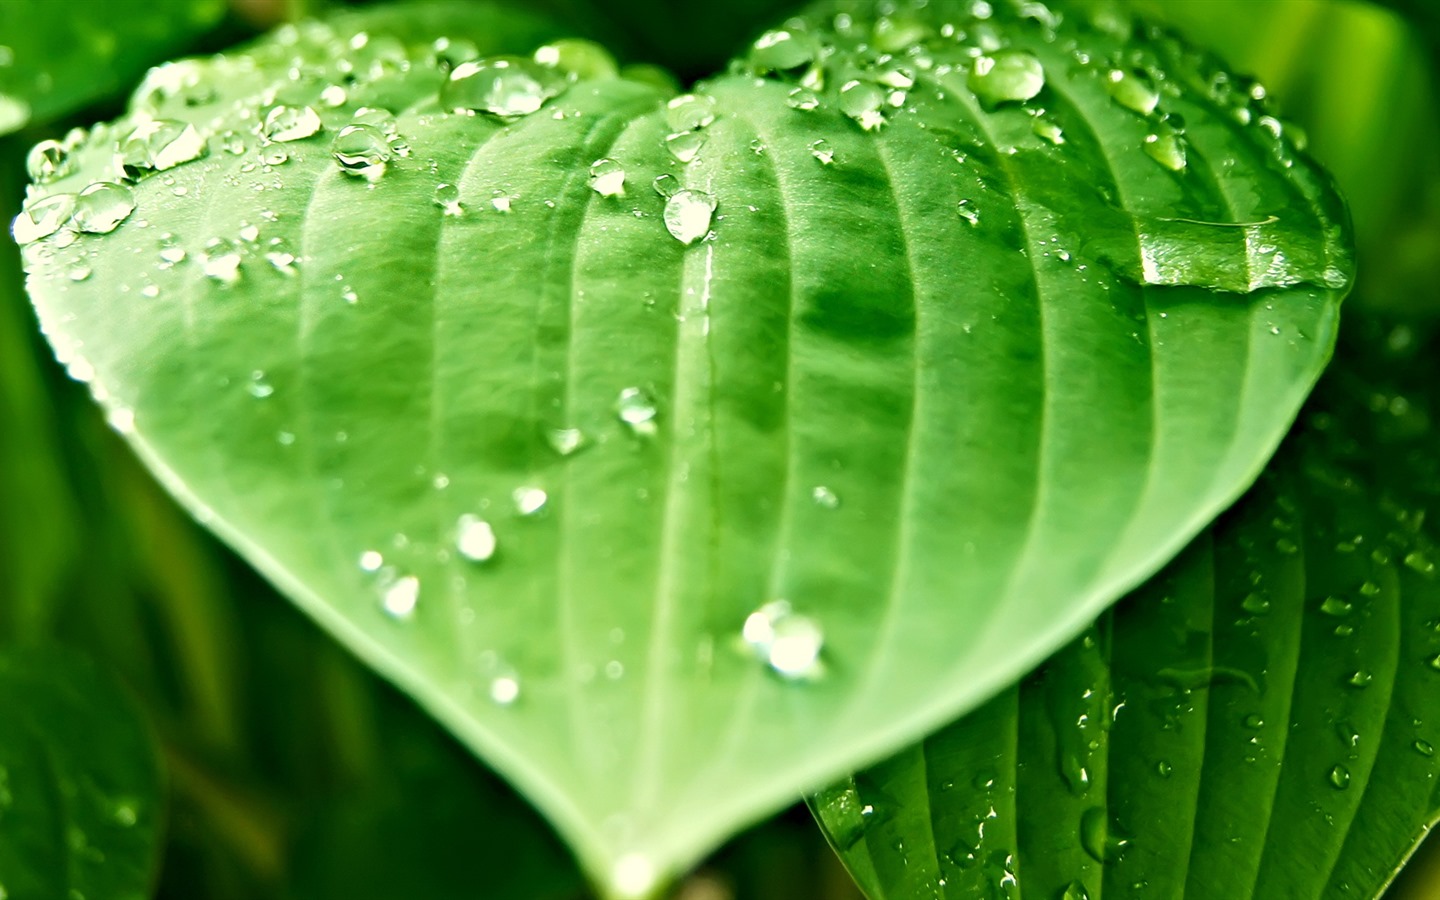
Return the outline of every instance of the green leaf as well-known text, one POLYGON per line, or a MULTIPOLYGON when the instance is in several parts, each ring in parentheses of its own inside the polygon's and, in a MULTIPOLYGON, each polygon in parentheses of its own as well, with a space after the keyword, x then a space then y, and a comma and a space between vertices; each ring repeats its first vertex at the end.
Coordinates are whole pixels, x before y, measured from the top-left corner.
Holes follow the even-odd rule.
POLYGON ((1311 404, 1304 426, 1274 461, 1257 489, 1167 569, 1025 681, 959 722, 816 798, 813 809, 871 899, 997 896, 1080 897, 1127 896, 1141 884, 1146 895, 1179 898, 1377 898, 1440 813, 1440 588, 1435 527, 1425 521, 1440 500, 1440 466, 1433 423, 1440 414, 1440 342, 1402 325, 1387 333, 1358 328, 1353 348, 1311 404))
MULTIPOLYGON (((1263 107, 1210 86, 1225 82, 1180 44, 1137 45, 1080 23, 1054 27, 999 8, 991 20, 950 22, 951 5, 876 20, 868 4, 851 4, 837 34, 828 8, 675 105, 649 85, 601 77, 570 84, 533 115, 447 114, 438 99, 523 112, 552 75, 520 59, 447 83, 430 48, 409 57, 376 33, 362 46, 319 28, 290 31, 249 51, 160 70, 139 91, 130 118, 95 129, 68 175, 40 188, 16 226, 28 238, 84 189, 76 220, 26 247, 32 294, 60 358, 95 390, 145 460, 185 504, 367 662, 395 681, 533 799, 613 892, 638 894, 794 796, 955 718, 1033 666, 1174 553, 1258 474, 1328 357, 1350 264, 1342 207, 1319 172, 1261 120, 1263 107), (177 123, 148 129, 193 150, 186 122, 208 141, 208 156, 152 174, 130 162, 131 187, 86 185, 120 178, 114 150, 144 116, 177 123), (802 68, 823 41, 835 49, 806 87, 745 69, 802 68), (394 110, 396 136, 343 128, 377 118, 360 107, 394 110), (1013 49, 977 66, 966 41, 1013 49), (496 92, 473 89, 488 71, 517 79, 496 92), (208 104, 186 84, 221 92, 208 104)), ((610 68, 598 48, 569 44, 554 56, 601 75, 610 68)), ((157 140, 155 159, 191 155, 157 140)))
POLYGON ((11 900, 48 900, 78 896, 136 900, 149 896, 158 857, 160 774, 149 731, 126 694, 82 657, 70 651, 54 649, 0 652, 0 843, 0 894, 11 900))
POLYGON ((67 3, 60 0, 7 0, 0 4, 0 136, 17 130, 32 122, 44 122, 127 88, 148 66, 183 47, 187 41, 215 25, 225 10, 224 0, 105 0, 101 2, 67 3))

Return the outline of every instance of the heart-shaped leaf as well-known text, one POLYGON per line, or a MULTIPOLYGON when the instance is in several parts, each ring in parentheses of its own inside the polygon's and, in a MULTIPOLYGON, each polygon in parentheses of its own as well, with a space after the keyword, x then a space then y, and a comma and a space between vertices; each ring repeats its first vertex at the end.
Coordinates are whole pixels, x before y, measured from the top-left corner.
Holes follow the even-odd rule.
POLYGON ((13 900, 87 897, 138 900, 149 896, 158 856, 160 774, 149 732, 130 700, 115 684, 74 652, 55 650, 9 651, 0 655, 0 896, 13 900))
POLYGON ((561 42, 528 57, 479 58, 458 42, 412 52, 378 32, 358 39, 317 26, 287 31, 247 52, 163 68, 146 81, 124 121, 98 127, 73 156, 74 174, 39 187, 18 220, 35 301, 56 351, 179 498, 359 655, 399 684, 527 793, 615 893, 640 895, 747 822, 975 706, 1054 650, 1180 547, 1260 471, 1328 356, 1350 264, 1340 202, 1264 110, 1190 49, 1044 15, 1040 6, 918 4, 888 16, 856 3, 827 7, 759 40, 753 56, 683 98, 615 77, 596 46, 561 42))
POLYGON ((45 121, 98 99, 125 90, 147 66, 180 48, 187 39, 214 25, 225 11, 225 0, 172 0, 160 4, 151 0, 105 0, 101 2, 67 3, 54 0, 8 0, 0 5, 0 135, 15 131, 34 121, 45 121))
POLYGON ((1440 499, 1440 457, 1433 423, 1440 414, 1440 343, 1401 326, 1388 334, 1367 332, 1315 398, 1302 431, 1279 454, 1258 488, 1159 576, 1016 688, 924 742, 820 795, 813 806, 836 847, 873 900, 1030 896, 1079 898, 1140 895, 1173 898, 1377 898, 1440 813, 1440 588, 1435 528, 1425 520, 1440 499))

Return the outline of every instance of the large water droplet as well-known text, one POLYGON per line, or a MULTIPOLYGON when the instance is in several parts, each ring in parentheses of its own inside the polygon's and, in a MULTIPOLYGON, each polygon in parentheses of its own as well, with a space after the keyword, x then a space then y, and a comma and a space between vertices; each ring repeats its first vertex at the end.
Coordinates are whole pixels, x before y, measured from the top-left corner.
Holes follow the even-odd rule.
POLYGON ((748 616, 742 628, 742 637, 758 658, 768 664, 772 670, 786 679, 807 680, 817 678, 822 672, 820 657, 824 642, 823 630, 814 619, 794 613, 788 601, 778 600, 766 604, 748 616))
POLYGON ((829 142, 824 139, 818 139, 810 144, 809 148, 812 156, 823 165, 830 165, 834 163, 835 157, 835 153, 829 142))
POLYGON ((455 68, 441 88, 440 101, 443 108, 455 112, 485 112, 506 119, 521 117, 536 112, 549 100, 563 91, 566 84, 564 77, 552 69, 520 57, 495 57, 488 59, 463 63, 455 68))
POLYGON ((360 555, 358 563, 361 570, 365 572, 372 573, 379 571, 383 566, 384 562, 383 555, 377 551, 371 550, 367 550, 360 555))
POLYGON ((1016 50, 1006 50, 978 58, 975 63, 967 82, 969 89, 989 108, 1012 102, 1024 102, 1036 97, 1045 86, 1045 72, 1042 64, 1032 53, 1016 50))
POLYGON ((697 131, 711 125, 716 119, 717 100, 709 95, 683 94, 670 100, 666 107, 666 120, 671 132, 697 131))
POLYGON ((755 41, 750 54, 750 64, 759 73, 785 73, 806 67, 813 62, 818 51, 817 43, 805 33, 788 30, 774 30, 765 33, 755 41))
POLYGON ((202 271, 205 276, 227 287, 239 282, 242 257, 240 251, 232 241, 221 237, 208 240, 203 247, 200 259, 202 271))
POLYGON ((594 162, 590 167, 590 185, 594 191, 604 197, 613 197, 622 196, 625 192, 624 188, 626 173, 623 165, 613 159, 603 158, 594 162))
POLYGON ((536 516, 543 512, 548 502, 548 495, 546 491, 538 487, 532 486, 522 486, 512 491, 512 498, 517 514, 526 517, 536 516))
POLYGON ((300 140, 313 136, 321 130, 322 122, 317 112, 310 106, 298 107, 279 105, 270 109, 264 117, 261 129, 261 136, 269 141, 282 143, 300 140))
POLYGON ((717 202, 709 193, 688 189, 679 191, 667 200, 663 215, 666 228, 675 239, 688 246, 702 239, 710 233, 717 202))
POLYGON ((77 201, 76 194, 62 193, 28 202, 13 222, 12 231, 15 241, 22 245, 31 243, 53 234, 70 221, 76 207, 77 201))
POLYGON ((27 154, 27 171, 31 180, 37 184, 45 184, 69 174, 73 169, 73 159, 63 144, 54 140, 48 140, 37 143, 27 154))
POLYGON ((1100 807, 1092 807, 1082 814, 1080 826, 1080 836, 1082 845, 1088 854, 1098 862, 1104 863, 1116 860, 1128 846, 1128 841, 1115 831, 1104 808, 1100 807))
POLYGON ((343 128, 332 143, 332 153, 337 164, 345 174, 364 178, 373 182, 382 177, 391 158, 391 149, 388 138, 380 128, 367 124, 352 124, 343 128))
POLYGON ((456 547, 461 556, 473 562, 485 562, 493 558, 497 548, 497 538, 491 525, 479 517, 466 513, 458 519, 456 531, 456 547))
POLYGON ((1148 116, 1154 112, 1159 103, 1160 95, 1153 82, 1145 75, 1139 72, 1114 69, 1107 74, 1107 89, 1111 97, 1122 106, 1141 115, 1148 116))
POLYGON ((148 171, 162 171, 202 157, 207 151, 206 141, 193 125, 169 120, 150 120, 139 125, 120 143, 116 157, 117 168, 128 178, 136 178, 148 171))
POLYGON ((571 81, 616 78, 619 73, 616 61, 609 51, 600 45, 584 39, 562 39, 541 47, 534 52, 534 59, 538 64, 555 70, 571 81))
POLYGON ((1321 603, 1319 608, 1324 614, 1332 616, 1345 616, 1350 614, 1353 609, 1353 604, 1349 601, 1337 596, 1332 595, 1325 598, 1321 603))
POLYGON ((134 211, 136 205, 134 193, 122 185, 109 182, 97 182, 85 188, 76 199, 73 217, 76 226, 80 231, 94 233, 111 233, 134 211))
POLYGON ((653 436, 657 429, 658 410, 655 402, 648 392, 638 387, 627 387, 620 392, 615 407, 618 418, 635 434, 646 437, 653 436))
POLYGON ((387 614, 396 619, 408 619, 413 615, 418 603, 420 592, 420 582, 416 576, 403 576, 393 581, 382 590, 382 607, 387 614))
POLYGON ((704 133, 696 131, 685 131, 669 134, 665 140, 665 144, 670 153, 677 161, 687 164, 695 160, 708 139, 704 133))
POLYGON ((1164 122, 1156 123, 1154 130, 1145 137, 1143 147, 1146 154, 1166 168, 1172 171, 1183 171, 1187 166, 1187 155, 1183 139, 1179 130, 1164 122))
POLYGON ((839 101, 840 110, 854 120, 866 131, 876 130, 884 126, 886 121, 882 111, 886 101, 885 91, 873 83, 852 79, 841 87, 839 101))
POLYGON ((435 189, 433 196, 434 203, 441 208, 444 214, 448 216, 460 216, 463 212, 463 207, 460 201, 460 190, 456 185, 442 182, 435 189))
POLYGON ((1331 785, 1338 790, 1343 790, 1348 788, 1351 782, 1352 777, 1350 771, 1343 765, 1336 764, 1330 771, 1328 778, 1331 785))

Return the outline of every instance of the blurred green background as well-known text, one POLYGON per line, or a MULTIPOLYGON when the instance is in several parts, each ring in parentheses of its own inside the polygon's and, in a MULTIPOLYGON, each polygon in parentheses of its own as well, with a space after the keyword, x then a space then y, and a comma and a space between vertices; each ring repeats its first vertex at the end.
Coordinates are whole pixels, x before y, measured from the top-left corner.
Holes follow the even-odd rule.
MULTIPOLYGON (((17 253, 7 240, 0 249, 0 424, 0 643, 57 639, 80 648, 115 671, 144 705, 156 730, 170 778, 168 841, 159 896, 176 900, 365 900, 384 897, 562 900, 587 896, 581 878, 543 822, 408 701, 356 663, 173 504, 105 425, 81 386, 66 380, 36 329, 24 295, 17 253)), ((1350 304, 1417 316, 1440 305, 1440 127, 1431 59, 1414 31, 1397 17, 1368 4, 1317 0, 1135 0, 1134 4, 1261 79, 1287 117, 1308 131, 1312 153, 1330 167, 1351 202, 1360 242, 1362 276, 1350 304)), ((858 896, 804 810, 798 808, 736 840, 680 889, 684 900, 853 900, 858 896)), ((116 111, 118 99, 76 118, 0 140, 0 197, 6 222, 19 210, 24 151, 35 141, 116 111)), ((194 50, 219 50, 286 13, 287 0, 235 0, 230 16, 194 50)), ((1440 844, 1433 841, 1390 894, 1396 900, 1440 898, 1440 844)))

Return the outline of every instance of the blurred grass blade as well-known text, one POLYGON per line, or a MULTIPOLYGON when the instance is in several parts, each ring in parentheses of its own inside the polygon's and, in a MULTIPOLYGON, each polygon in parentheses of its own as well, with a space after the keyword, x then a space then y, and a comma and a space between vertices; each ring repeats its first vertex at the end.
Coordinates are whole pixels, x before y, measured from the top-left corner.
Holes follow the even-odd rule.
POLYGON ((817 797, 813 809, 872 900, 910 900, 1015 895, 1068 898, 1142 895, 1192 900, 1300 897, 1328 900, 1378 897, 1440 812, 1440 585, 1433 511, 1440 498, 1440 460, 1434 423, 1440 414, 1440 342, 1403 326, 1387 332, 1361 324, 1351 350, 1317 394, 1300 432, 1283 449, 1256 490, 1156 578, 1022 683, 955 725, 817 797))
POLYGON ((74 173, 44 184, 17 221, 37 308, 60 360, 105 403, 111 420, 180 500, 361 657, 401 686, 533 799, 613 893, 638 896, 796 794, 914 739, 1006 686, 1168 559, 1258 474, 1328 357, 1351 266, 1343 207, 1319 171, 1205 60, 1176 42, 1131 45, 1129 35, 1003 7, 981 22, 949 5, 908 5, 892 16, 849 2, 767 36, 733 70, 680 99, 623 78, 598 46, 562 41, 530 59, 487 54, 533 50, 492 24, 488 43, 407 43, 373 28, 364 41, 319 25, 286 30, 250 51, 158 69, 137 92, 131 113, 74 150, 74 173))

